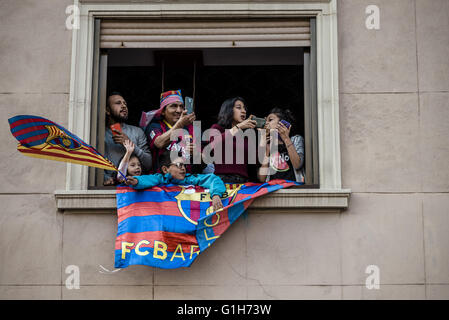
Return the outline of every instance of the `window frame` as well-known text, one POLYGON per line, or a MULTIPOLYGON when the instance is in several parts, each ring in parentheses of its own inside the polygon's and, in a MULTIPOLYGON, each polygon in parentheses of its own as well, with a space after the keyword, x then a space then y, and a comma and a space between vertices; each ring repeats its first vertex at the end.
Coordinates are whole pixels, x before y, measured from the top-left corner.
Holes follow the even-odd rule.
MULTIPOLYGON (((324 203, 328 202, 330 207, 335 206, 327 197, 332 198, 332 194, 344 197, 345 201, 335 207, 345 209, 348 205, 350 190, 341 190, 341 171, 339 117, 337 9, 336 0, 327 2, 274 3, 235 3, 219 5, 215 3, 188 3, 144 4, 140 3, 122 4, 112 3, 90 4, 78 3, 80 11, 80 28, 72 30, 72 51, 69 116, 68 129, 90 143, 92 138, 91 127, 93 91, 97 89, 93 79, 98 77, 94 74, 95 44, 95 18, 128 17, 201 18, 207 17, 246 18, 250 17, 267 18, 280 18, 284 17, 295 18, 314 17, 316 22, 316 84, 318 137, 319 189, 310 190, 302 188, 293 193, 287 190, 278 190, 274 196, 303 194, 323 198, 324 203)), ((55 191, 58 208, 67 210, 73 206, 67 204, 67 198, 80 199, 87 195, 93 203, 90 207, 95 208, 95 197, 101 194, 110 195, 112 190, 88 190, 89 167, 67 163, 66 190, 55 191)), ((304 207, 299 200, 297 206, 292 201, 288 207, 304 207)))

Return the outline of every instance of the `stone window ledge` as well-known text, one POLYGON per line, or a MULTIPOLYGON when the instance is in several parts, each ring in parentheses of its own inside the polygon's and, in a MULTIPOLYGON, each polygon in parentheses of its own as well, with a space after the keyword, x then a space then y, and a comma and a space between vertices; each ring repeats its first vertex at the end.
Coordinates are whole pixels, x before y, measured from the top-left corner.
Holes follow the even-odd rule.
MULTIPOLYGON (((276 191, 255 200, 249 209, 266 210, 278 210, 296 212, 309 212, 313 211, 338 213, 348 208, 351 191, 347 189, 335 190, 308 189, 298 188, 291 188, 276 191)), ((57 209, 62 211, 75 213, 76 212, 98 211, 115 212, 116 208, 116 203, 115 190, 75 190, 73 191, 55 191, 57 209)))

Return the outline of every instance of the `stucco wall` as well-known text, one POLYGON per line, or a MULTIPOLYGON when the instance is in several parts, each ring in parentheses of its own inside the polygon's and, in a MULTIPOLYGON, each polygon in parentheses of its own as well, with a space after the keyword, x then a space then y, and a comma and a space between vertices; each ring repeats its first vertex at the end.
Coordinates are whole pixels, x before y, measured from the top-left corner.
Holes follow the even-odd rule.
POLYGON ((236 222, 214 246, 203 254, 187 270, 163 270, 137 266, 109 274, 101 273, 101 266, 113 271, 113 253, 117 222, 114 214, 63 213, 57 212, 53 192, 65 188, 66 164, 22 157, 16 150, 16 144, 5 121, 15 114, 37 114, 67 126, 71 56, 71 32, 65 29, 65 8, 73 2, 68 0, 2 0, 0 4, 0 93, 2 150, 0 198, 3 209, 0 214, 0 299, 189 299, 390 299, 449 299, 449 171, 446 160, 449 155, 449 60, 449 2, 445 0, 338 0, 340 91, 340 120, 343 187, 353 190, 349 209, 339 214, 250 211, 236 222), (376 3, 380 9, 380 30, 366 30, 365 25, 365 6, 376 3), (365 289, 365 268, 369 265, 380 266, 380 290, 365 289), (64 286, 68 264, 80 267, 81 289, 69 290, 64 286))

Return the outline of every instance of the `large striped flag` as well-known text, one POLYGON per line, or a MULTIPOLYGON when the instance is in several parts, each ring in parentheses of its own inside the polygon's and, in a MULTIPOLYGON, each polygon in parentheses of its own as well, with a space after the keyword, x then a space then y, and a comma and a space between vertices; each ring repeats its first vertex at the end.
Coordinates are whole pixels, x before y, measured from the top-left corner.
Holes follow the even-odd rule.
POLYGON ((189 267, 199 254, 210 246, 228 229, 256 198, 279 189, 301 184, 296 182, 281 180, 274 180, 263 184, 254 183, 234 184, 226 184, 227 190, 222 198, 223 209, 213 213, 212 201, 209 195, 209 190, 196 186, 162 185, 142 190, 138 190, 122 185, 117 188, 118 229, 115 248, 115 268, 125 268, 131 265, 145 265, 168 269, 183 267, 189 267))
POLYGON ((105 158, 99 152, 63 127, 51 121, 41 117, 29 115, 19 115, 8 119, 12 135, 19 141, 17 149, 25 155, 32 157, 68 162, 105 169, 117 171, 117 169, 112 162, 105 158))

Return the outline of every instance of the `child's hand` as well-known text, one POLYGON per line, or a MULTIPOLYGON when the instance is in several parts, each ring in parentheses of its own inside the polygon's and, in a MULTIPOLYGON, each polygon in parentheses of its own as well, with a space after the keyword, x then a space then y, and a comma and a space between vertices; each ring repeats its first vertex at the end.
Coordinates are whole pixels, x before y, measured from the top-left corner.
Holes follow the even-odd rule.
POLYGON ((224 208, 223 207, 220 197, 218 195, 214 195, 212 198, 212 203, 214 212, 219 210, 220 209, 224 208))
POLYGON ((123 145, 125 148, 127 152, 127 153, 132 154, 134 151, 135 147, 134 143, 130 140, 129 139, 124 141, 123 145))
POLYGON ((135 178, 131 176, 127 176, 125 183, 127 185, 129 185, 134 186, 138 184, 138 180, 135 178))

